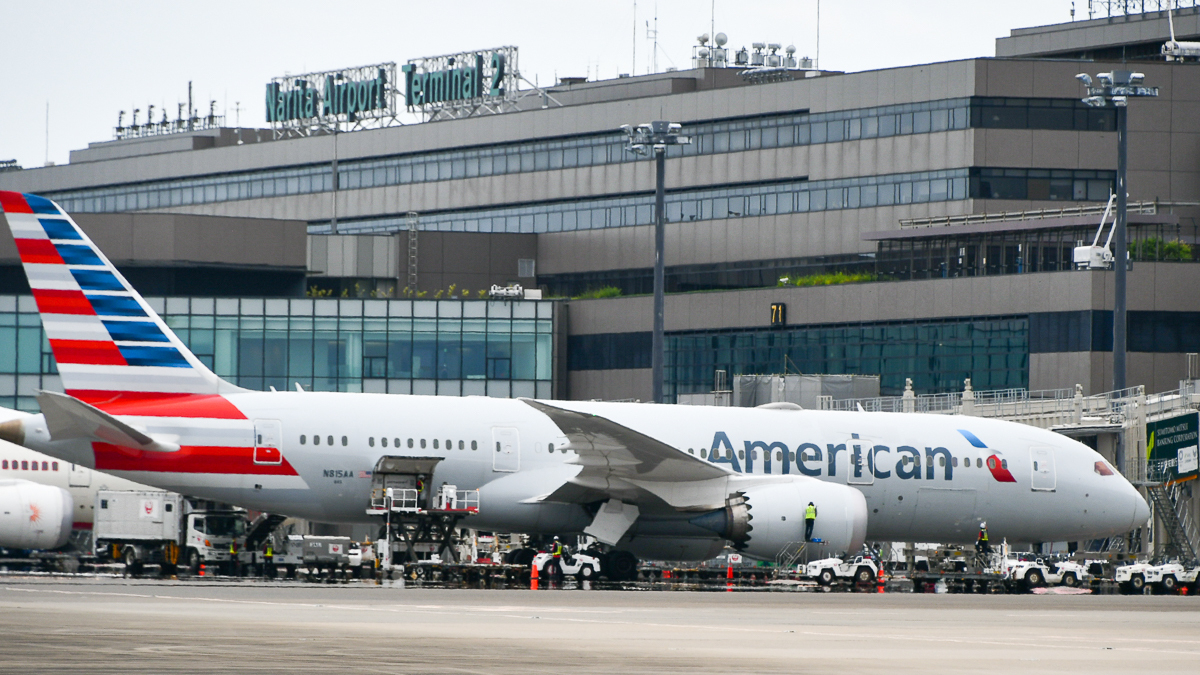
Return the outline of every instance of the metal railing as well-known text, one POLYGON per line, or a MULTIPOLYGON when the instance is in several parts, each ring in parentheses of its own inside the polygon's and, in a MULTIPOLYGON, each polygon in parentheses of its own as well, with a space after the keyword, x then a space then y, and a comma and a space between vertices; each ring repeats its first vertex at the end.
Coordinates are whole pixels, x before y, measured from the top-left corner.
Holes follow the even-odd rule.
MULTIPOLYGON (((942 227, 1010 221, 1038 220, 1052 218, 1091 216, 1099 216, 1104 213, 1105 207, 1103 203, 1056 208, 1048 208, 1027 210, 941 216, 899 220, 901 229, 942 227)), ((1155 201, 1129 202, 1127 208, 1129 213, 1156 214, 1159 203, 1155 201)))

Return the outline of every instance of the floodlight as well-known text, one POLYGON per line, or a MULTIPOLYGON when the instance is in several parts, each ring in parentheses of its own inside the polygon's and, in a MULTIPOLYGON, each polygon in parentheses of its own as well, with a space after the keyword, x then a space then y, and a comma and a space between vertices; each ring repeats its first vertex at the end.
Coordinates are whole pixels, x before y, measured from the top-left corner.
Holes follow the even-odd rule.
POLYGON ((1075 76, 1078 80, 1082 82, 1085 86, 1090 88, 1092 85, 1092 79, 1090 75, 1085 73, 1080 73, 1075 76))
POLYGON ((1091 96, 1083 99, 1084 103, 1089 106, 1098 108, 1105 107, 1106 103, 1106 99, 1102 96, 1091 96))

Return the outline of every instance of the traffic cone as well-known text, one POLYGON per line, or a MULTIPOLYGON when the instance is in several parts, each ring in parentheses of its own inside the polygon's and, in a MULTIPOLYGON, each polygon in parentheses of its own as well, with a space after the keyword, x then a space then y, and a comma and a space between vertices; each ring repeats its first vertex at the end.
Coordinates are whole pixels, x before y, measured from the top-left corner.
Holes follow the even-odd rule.
POLYGON ((730 564, 727 568, 727 573, 726 578, 731 580, 734 578, 733 569, 732 565, 730 564))
POLYGON ((877 593, 881 594, 885 592, 885 578, 882 571, 877 575, 877 593))
POLYGON ((531 590, 538 590, 539 584, 539 571, 537 565, 533 563, 531 571, 531 590))
POLYGON ((200 567, 198 575, 202 577, 205 576, 206 572, 206 566, 203 562, 200 566, 200 567))

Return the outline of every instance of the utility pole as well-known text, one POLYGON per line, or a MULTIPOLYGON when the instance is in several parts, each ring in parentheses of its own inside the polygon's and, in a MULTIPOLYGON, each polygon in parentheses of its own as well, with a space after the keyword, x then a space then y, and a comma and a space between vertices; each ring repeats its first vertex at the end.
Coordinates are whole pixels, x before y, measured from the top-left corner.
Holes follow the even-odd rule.
POLYGON ((638 126, 622 125, 621 129, 627 134, 627 150, 643 155, 654 153, 656 165, 655 210, 654 316, 653 323, 651 364, 652 374, 652 396, 655 403, 662 403, 664 399, 664 371, 665 349, 664 327, 665 277, 664 249, 665 241, 665 163, 667 146, 690 144, 690 138, 680 134, 681 124, 660 120, 638 126))
POLYGON ((1115 266, 1113 328, 1113 391, 1127 389, 1127 273, 1129 261, 1127 238, 1127 166, 1128 152, 1127 111, 1128 99, 1132 97, 1158 97, 1159 88, 1143 86, 1144 74, 1130 71, 1115 70, 1098 74, 1095 80, 1084 72, 1075 76, 1087 89, 1088 96, 1081 100, 1090 107, 1105 108, 1110 104, 1115 107, 1118 147, 1118 159, 1116 193, 1117 210, 1115 225, 1113 260, 1115 266))

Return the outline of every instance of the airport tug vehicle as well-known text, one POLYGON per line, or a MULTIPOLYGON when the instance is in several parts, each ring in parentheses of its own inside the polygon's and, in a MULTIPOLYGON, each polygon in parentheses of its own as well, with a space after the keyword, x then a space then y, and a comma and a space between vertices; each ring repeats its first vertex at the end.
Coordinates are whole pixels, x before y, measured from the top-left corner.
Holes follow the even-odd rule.
POLYGON ((877 578, 879 570, 874 560, 869 557, 860 555, 846 561, 835 557, 818 560, 810 562, 805 566, 804 576, 815 579, 823 586, 830 586, 838 579, 852 581, 857 584, 870 584, 877 578))
MULTIPOLYGON (((577 553, 571 556, 563 555, 558 562, 564 576, 573 576, 580 580, 595 580, 601 572, 601 563, 599 559, 585 553, 577 553)), ((549 564, 553 557, 551 553, 542 551, 535 556, 532 563, 533 567, 537 568, 543 577, 549 574, 549 564)))

